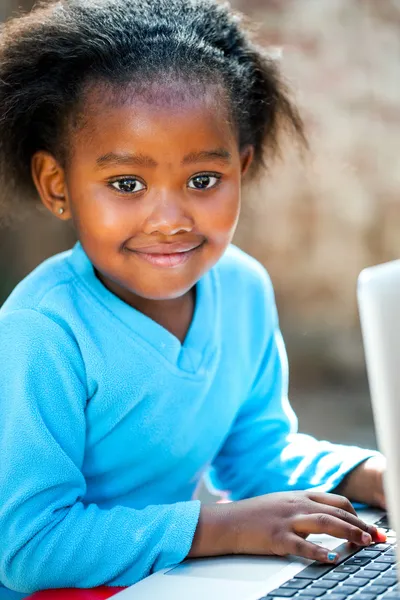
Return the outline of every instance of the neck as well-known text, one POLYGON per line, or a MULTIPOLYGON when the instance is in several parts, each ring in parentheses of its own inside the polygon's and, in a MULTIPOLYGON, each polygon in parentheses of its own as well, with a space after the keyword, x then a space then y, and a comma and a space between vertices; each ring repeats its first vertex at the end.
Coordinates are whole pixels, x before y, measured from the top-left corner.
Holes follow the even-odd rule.
POLYGON ((96 271, 96 275, 108 289, 128 304, 160 325, 175 336, 182 344, 185 338, 193 317, 195 302, 195 286, 185 294, 177 298, 165 300, 153 300, 144 298, 130 292, 129 296, 122 291, 117 284, 105 279, 100 273, 96 271))
POLYGON ((129 304, 162 326, 174 335, 183 343, 193 317, 195 302, 195 286, 184 295, 178 298, 169 300, 148 300, 138 297, 136 301, 129 304))

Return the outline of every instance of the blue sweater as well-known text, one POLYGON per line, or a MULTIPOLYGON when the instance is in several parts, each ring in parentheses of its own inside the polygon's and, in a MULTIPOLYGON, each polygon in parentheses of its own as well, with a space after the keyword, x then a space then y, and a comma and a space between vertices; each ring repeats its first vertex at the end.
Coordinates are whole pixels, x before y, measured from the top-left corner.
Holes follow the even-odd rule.
POLYGON ((19 284, 0 311, 0 583, 21 594, 2 596, 16 599, 40 589, 64 587, 129 586, 156 570, 181 562, 188 554, 199 517, 200 502, 193 498, 203 474, 216 489, 228 491, 232 500, 278 491, 310 488, 327 491, 334 488, 348 471, 373 453, 359 448, 334 445, 297 433, 297 421, 287 399, 288 378, 286 356, 280 332, 270 278, 259 263, 232 245, 218 264, 197 283, 195 315, 183 345, 171 333, 112 294, 97 280, 90 262, 79 243, 72 250, 48 259, 19 284))

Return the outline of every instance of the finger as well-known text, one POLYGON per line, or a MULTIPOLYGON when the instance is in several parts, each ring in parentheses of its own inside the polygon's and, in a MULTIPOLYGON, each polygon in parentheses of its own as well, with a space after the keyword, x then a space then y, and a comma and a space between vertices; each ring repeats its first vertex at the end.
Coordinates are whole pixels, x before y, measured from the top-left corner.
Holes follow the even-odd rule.
MULTIPOLYGON (((346 521, 370 534, 375 541, 377 534, 377 527, 366 523, 356 515, 357 514, 351 504, 346 498, 332 494, 325 494, 324 497, 328 496, 328 500, 327 504, 317 501, 319 503, 321 512, 323 507, 324 512, 342 520, 346 521), (340 508, 336 503, 335 498, 340 498, 345 501, 340 508), (347 506, 347 502, 352 508, 351 514, 345 507, 347 506), (332 499, 329 496, 335 496, 334 501, 329 503, 332 499)), ((310 495, 309 498, 315 501, 310 495)))
POLYGON ((305 540, 295 534, 291 534, 288 538, 287 545, 285 544, 287 549, 287 553, 322 562, 327 562, 332 563, 336 562, 338 558, 338 554, 326 548, 305 540))
POLYGON ((371 535, 359 527, 327 513, 317 513, 319 514, 301 515, 294 520, 294 532, 300 534, 323 533, 361 545, 369 545, 372 541, 371 535))
POLYGON ((336 507, 346 511, 356 516, 358 516, 353 506, 349 500, 345 497, 340 495, 331 493, 315 492, 311 492, 307 495, 310 499, 316 502, 336 507))

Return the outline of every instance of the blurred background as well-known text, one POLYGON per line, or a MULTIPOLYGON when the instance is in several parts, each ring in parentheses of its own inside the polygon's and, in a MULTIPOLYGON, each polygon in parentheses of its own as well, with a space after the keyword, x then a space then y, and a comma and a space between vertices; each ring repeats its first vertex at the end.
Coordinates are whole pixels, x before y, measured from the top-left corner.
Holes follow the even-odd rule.
MULTIPOLYGON (((312 153, 302 162, 290 142, 285 143, 282 161, 273 165, 260 183, 244 190, 243 214, 235 240, 238 245, 261 261, 268 269, 274 283, 282 329, 286 342, 291 370, 291 401, 298 414, 301 430, 334 441, 374 447, 375 442, 356 302, 356 280, 361 269, 372 264, 398 258, 400 254, 400 168, 398 151, 400 135, 400 0, 232 0, 232 5, 252 17, 259 24, 258 39, 271 48, 292 88, 307 126, 312 153)), ((20 279, 47 257, 70 247, 75 241, 71 228, 35 208, 25 220, 0 230, 0 305, 20 279)), ((21 10, 30 10, 32 0, 1 0, 0 21, 21 10)))

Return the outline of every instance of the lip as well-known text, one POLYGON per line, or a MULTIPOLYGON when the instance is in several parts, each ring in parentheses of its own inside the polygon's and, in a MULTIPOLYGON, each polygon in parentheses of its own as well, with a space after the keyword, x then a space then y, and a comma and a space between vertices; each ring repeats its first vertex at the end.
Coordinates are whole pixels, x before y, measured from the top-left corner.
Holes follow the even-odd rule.
POLYGON ((132 249, 128 248, 128 250, 147 262, 155 266, 166 268, 171 268, 181 266, 190 260, 193 255, 203 244, 184 243, 171 243, 159 244, 136 249, 132 249))

